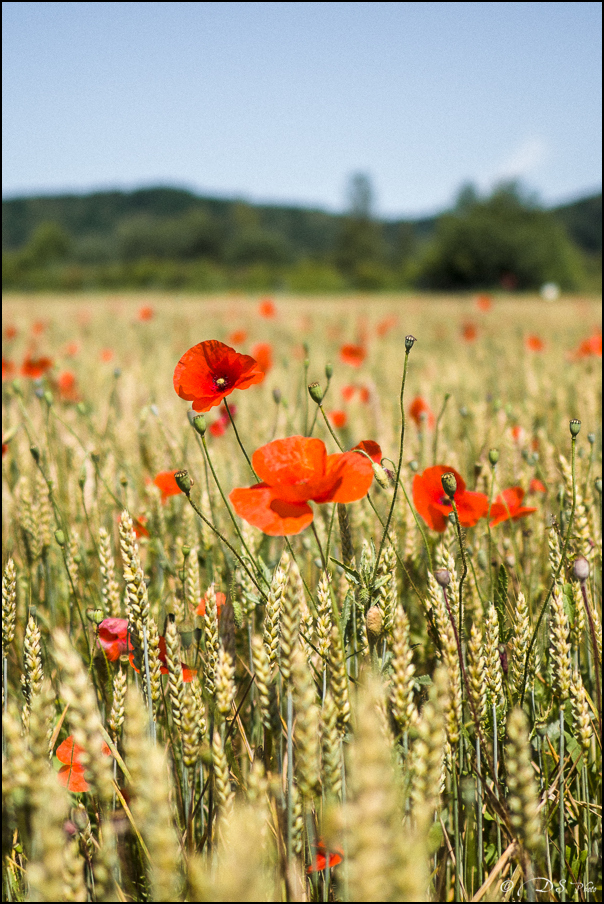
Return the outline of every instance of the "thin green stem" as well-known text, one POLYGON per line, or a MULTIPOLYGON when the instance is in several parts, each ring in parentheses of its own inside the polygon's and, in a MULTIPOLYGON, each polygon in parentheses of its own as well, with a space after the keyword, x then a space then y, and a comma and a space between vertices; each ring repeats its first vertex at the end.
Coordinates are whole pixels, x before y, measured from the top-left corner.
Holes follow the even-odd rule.
POLYGON ((564 775, 564 707, 561 703, 559 711, 559 725, 560 729, 559 748, 559 833, 560 859, 560 876, 559 880, 562 887, 564 887, 566 873, 565 850, 565 821, 564 788, 565 786, 564 775))
POLYGON ((329 431, 336 444, 342 453, 344 450, 338 438, 334 432, 330 424, 326 414, 321 403, 316 406, 320 410, 329 431))
POLYGON ((455 516, 455 522, 462 561, 462 573, 459 584, 459 632, 460 640, 463 635, 463 586, 468 570, 464 544, 458 512, 454 499, 451 499, 452 505, 455 516))
POLYGON ((401 426, 400 435, 399 452, 395 483, 393 495, 388 516, 377 555, 372 580, 372 585, 376 578, 379 566, 381 556, 388 532, 395 506, 403 457, 403 450, 405 427, 405 415, 403 402, 408 363, 410 348, 406 348, 400 395, 401 426))
POLYGON ((439 431, 440 423, 445 411, 448 401, 450 397, 450 393, 445 393, 443 404, 437 418, 434 431, 433 448, 433 464, 436 464, 437 460, 437 455, 439 431))
POLYGON ((487 522, 488 546, 488 558, 489 580, 489 600, 493 600, 493 580, 492 557, 492 537, 490 523, 490 512, 492 503, 495 479, 495 466, 493 465, 490 485, 486 524, 487 522))
POLYGON ((572 505, 564 543, 559 564, 550 586, 546 597, 541 609, 527 649, 524 668, 522 692, 520 701, 520 705, 523 706, 526 689, 530 658, 543 615, 564 566, 574 518, 576 505, 575 453, 576 441, 576 436, 571 436, 571 461, 572 483, 572 505))
MULTIPOLYGON (((234 430, 237 441, 255 478, 258 482, 258 476, 253 467, 250 459, 240 438, 236 425, 226 398, 224 398, 223 403, 227 412, 229 419, 234 430)), ((204 446, 205 444, 205 436, 204 438, 204 446)))

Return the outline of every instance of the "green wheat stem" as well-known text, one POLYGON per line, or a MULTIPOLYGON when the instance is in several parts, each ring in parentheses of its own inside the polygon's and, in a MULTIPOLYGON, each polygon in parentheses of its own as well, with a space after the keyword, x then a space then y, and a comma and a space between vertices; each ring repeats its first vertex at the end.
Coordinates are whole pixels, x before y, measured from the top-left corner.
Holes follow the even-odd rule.
POLYGON ((547 595, 541 609, 527 649, 524 668, 522 692, 519 705, 523 706, 526 689, 531 652, 534 645, 541 621, 548 603, 550 599, 564 565, 571 534, 572 526, 574 518, 576 505, 575 451, 576 443, 576 436, 571 436, 571 462, 572 484, 572 505, 564 543, 558 567, 550 585, 547 595))
POLYGON ((433 444, 433 464, 435 465, 437 461, 437 455, 439 431, 440 423, 445 411, 448 401, 450 397, 450 393, 445 393, 442 407, 437 417, 435 426, 433 444))

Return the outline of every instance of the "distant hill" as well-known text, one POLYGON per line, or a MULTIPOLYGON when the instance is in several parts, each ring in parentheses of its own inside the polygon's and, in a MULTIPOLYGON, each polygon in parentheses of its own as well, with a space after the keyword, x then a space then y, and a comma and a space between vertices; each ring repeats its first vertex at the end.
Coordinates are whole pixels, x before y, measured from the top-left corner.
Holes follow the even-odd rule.
MULTIPOLYGON (((211 290, 230 286, 283 288, 299 291, 396 288, 420 284, 425 253, 447 215, 410 219, 376 220, 365 214, 335 214, 303 207, 256 204, 243 200, 205 197, 177 187, 156 187, 125 191, 106 191, 87 194, 10 198, 2 201, 3 284, 7 288, 17 288, 186 287, 211 290)), ((551 209, 546 216, 559 222, 574 245, 584 254, 585 268, 597 280, 601 265, 602 235, 602 193, 551 209)), ((470 286, 474 277, 463 276, 470 286)))

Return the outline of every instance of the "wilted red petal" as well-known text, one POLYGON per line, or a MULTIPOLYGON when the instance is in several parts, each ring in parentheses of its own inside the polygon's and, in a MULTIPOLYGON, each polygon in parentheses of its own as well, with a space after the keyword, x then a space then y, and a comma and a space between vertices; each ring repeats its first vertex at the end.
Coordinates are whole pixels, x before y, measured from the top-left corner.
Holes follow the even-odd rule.
POLYGON ((173 383, 175 390, 180 397, 193 403, 192 407, 195 411, 204 412, 221 403, 225 396, 230 395, 234 389, 243 389, 260 382, 264 379, 264 374, 253 357, 239 354, 232 348, 216 340, 206 340, 188 350, 181 358, 174 371, 173 383))
POLYGON ((177 473, 178 469, 158 473, 152 483, 159 488, 161 492, 162 501, 164 501, 171 496, 180 494, 181 491, 176 482, 174 476, 177 473))
POLYGON ((340 350, 340 359, 345 363, 355 367, 360 367, 366 357, 366 351, 364 347, 360 345, 350 344, 344 344, 340 350))
POLYGON ((268 535, 275 536, 284 536, 296 534, 305 529, 313 521, 313 512, 309 505, 303 502, 296 503, 288 502, 278 498, 274 490, 264 484, 258 484, 249 488, 236 488, 230 493, 229 498, 236 513, 242 518, 268 535))
POLYGON ((350 451, 357 449, 363 450, 372 460, 378 464, 381 464, 382 456, 382 452, 381 448, 377 442, 369 440, 363 440, 355 446, 350 451))

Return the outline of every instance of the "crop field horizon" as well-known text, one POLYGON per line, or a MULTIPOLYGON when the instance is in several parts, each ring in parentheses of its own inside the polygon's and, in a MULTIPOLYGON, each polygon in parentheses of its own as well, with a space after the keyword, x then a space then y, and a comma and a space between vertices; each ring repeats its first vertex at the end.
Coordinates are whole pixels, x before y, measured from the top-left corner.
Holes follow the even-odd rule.
POLYGON ((429 295, 264 296, 117 293, 92 295, 6 295, 3 304, 3 901, 601 901, 601 673, 602 567, 601 299, 593 296, 429 295))

